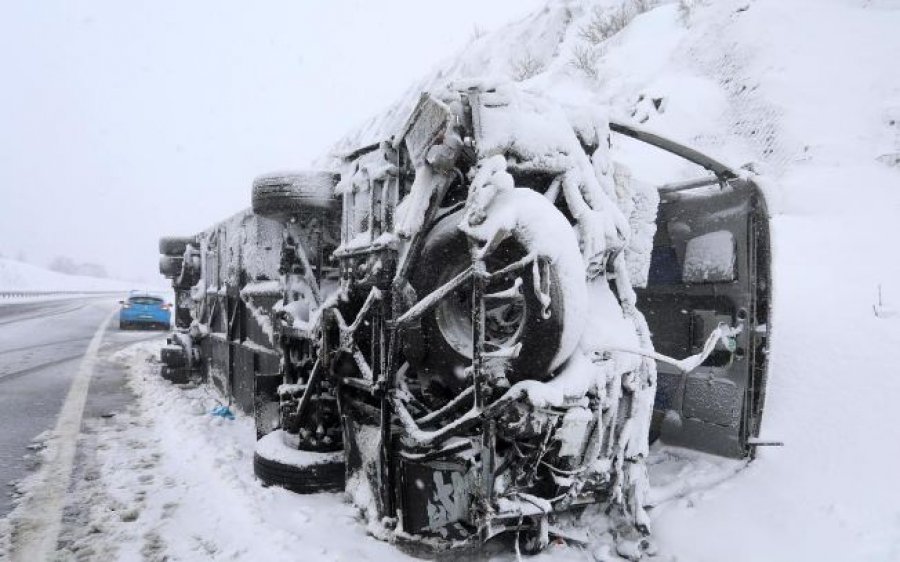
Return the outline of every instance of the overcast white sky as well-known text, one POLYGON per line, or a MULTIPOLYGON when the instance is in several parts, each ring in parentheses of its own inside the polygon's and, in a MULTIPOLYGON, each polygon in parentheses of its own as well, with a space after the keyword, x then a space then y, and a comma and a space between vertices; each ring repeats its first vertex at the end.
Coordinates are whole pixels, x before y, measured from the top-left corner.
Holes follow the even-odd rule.
POLYGON ((56 255, 104 264, 113 275, 147 281, 158 280, 156 242, 160 235, 193 233, 249 205, 251 178, 270 169, 303 167, 352 127, 390 103, 438 61, 454 53, 470 39, 475 26, 490 31, 541 6, 545 0, 455 0, 451 3, 409 0, 274 1, 253 3, 230 1, 156 1, 152 2, 0 0, 0 252, 9 258, 23 252, 33 264, 45 265, 56 255))

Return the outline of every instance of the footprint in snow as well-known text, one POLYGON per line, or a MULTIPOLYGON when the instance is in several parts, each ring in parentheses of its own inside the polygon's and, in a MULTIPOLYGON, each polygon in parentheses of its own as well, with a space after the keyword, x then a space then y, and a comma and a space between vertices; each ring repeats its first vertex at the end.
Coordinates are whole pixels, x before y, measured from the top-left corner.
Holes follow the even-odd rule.
POLYGON ((178 508, 180 504, 176 502, 167 502, 162 506, 162 510, 161 519, 168 519, 172 517, 178 508))

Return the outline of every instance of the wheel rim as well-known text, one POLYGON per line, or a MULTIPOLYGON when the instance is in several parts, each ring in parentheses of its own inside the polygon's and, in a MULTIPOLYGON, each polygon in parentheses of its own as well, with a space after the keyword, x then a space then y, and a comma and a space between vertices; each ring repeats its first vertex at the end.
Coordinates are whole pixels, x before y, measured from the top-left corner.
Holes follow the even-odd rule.
MULTIPOLYGON (((514 346, 520 339, 527 320, 527 307, 525 302, 524 287, 521 277, 512 272, 489 283, 485 288, 485 321, 484 334, 486 351, 493 351, 514 346)), ((473 354, 473 325, 472 321, 473 305, 472 299, 473 285, 469 281, 445 297, 438 305, 435 312, 436 323, 446 341, 453 349, 466 358, 471 358, 473 354)), ((457 273, 466 267, 467 261, 457 260, 456 267, 447 267, 440 278, 438 286, 447 282, 457 273)), ((495 268, 489 263, 489 271, 495 268)))

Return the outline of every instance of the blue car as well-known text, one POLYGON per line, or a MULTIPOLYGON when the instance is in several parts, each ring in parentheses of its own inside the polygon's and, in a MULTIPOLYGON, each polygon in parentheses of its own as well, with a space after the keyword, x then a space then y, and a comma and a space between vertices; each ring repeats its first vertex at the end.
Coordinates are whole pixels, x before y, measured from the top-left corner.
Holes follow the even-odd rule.
POLYGON ((123 330, 135 328, 166 329, 170 328, 171 319, 170 304, 160 297, 152 294, 136 291, 132 291, 126 300, 120 301, 121 307, 119 314, 119 327, 123 330))

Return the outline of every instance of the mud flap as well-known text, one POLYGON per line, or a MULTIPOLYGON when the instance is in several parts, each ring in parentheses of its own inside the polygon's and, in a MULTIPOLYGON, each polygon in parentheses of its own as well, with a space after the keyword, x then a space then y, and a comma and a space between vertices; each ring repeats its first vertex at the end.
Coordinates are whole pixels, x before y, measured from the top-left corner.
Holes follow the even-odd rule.
POLYGON ((387 513, 384 495, 394 489, 389 482, 384 482, 380 457, 382 441, 377 409, 363 402, 344 396, 341 400, 341 411, 346 468, 346 491, 354 504, 366 511, 366 515, 369 520, 380 520, 385 517, 392 517, 393 513, 387 513))
POLYGON ((253 403, 253 410, 257 439, 261 438, 279 427, 280 423, 279 409, 280 405, 277 389, 281 385, 283 378, 281 374, 257 374, 254 378, 253 403))

